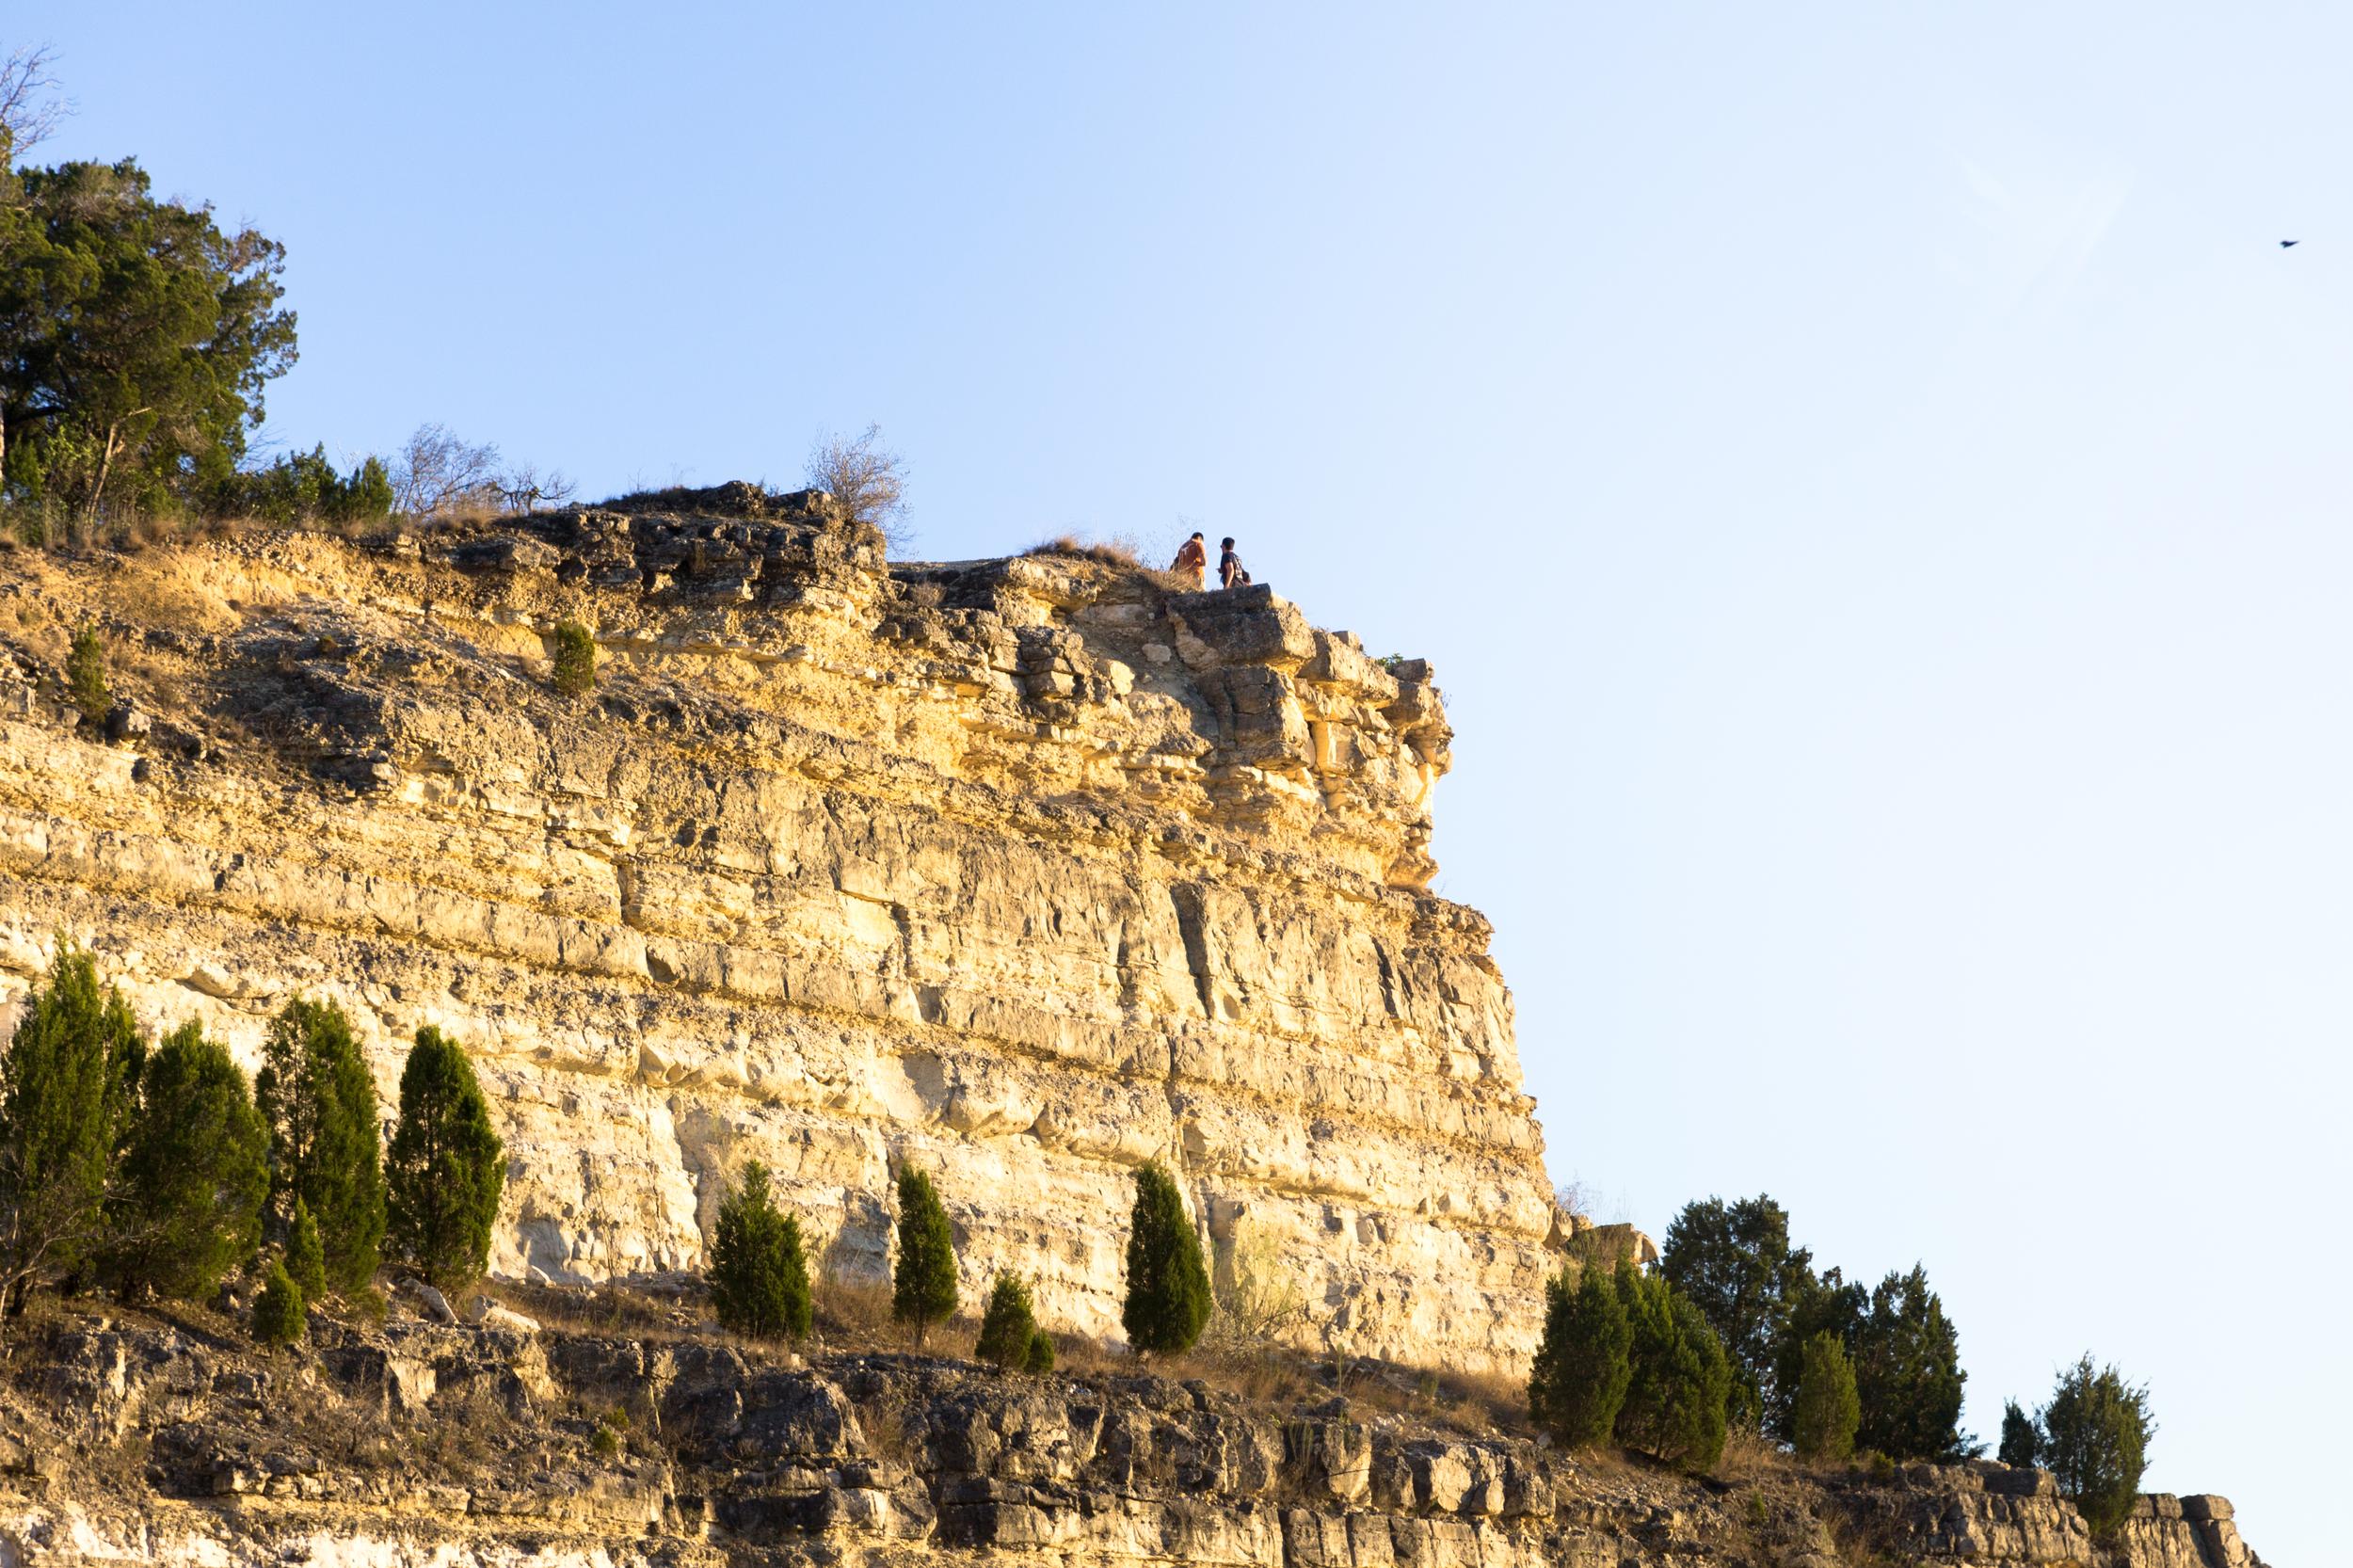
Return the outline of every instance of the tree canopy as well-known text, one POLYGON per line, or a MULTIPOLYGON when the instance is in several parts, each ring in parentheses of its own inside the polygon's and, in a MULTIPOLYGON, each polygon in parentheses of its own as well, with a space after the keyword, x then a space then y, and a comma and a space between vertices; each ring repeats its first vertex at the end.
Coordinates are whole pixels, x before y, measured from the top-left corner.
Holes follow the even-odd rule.
POLYGON ((284 248, 253 229, 223 230, 209 208, 155 199, 146 170, 129 160, 12 169, 0 179, 0 495, 55 502, 89 516, 118 504, 156 505, 191 499, 230 478, 264 412, 263 388, 296 360, 296 317, 281 306, 284 248))
POLYGON ((1733 1420, 1751 1426, 1785 1427, 1796 1386, 1795 1368, 1782 1368, 1793 1307, 1813 1282, 1810 1253, 1790 1245, 1788 1215, 1769 1195, 1727 1203, 1718 1196, 1689 1204, 1669 1226, 1660 1258, 1661 1272, 1701 1311, 1720 1337, 1734 1368, 1733 1420))

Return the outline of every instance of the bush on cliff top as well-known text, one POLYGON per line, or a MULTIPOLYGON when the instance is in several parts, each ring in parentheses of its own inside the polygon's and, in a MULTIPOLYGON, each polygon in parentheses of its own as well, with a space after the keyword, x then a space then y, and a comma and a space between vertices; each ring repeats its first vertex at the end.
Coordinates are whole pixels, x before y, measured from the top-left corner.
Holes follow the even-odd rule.
POLYGON ((2156 1427, 2149 1413, 2147 1388, 2128 1384, 2114 1366, 2096 1368, 2088 1352, 2061 1374, 2051 1401, 2037 1413, 2038 1450, 2042 1463, 2054 1473, 2061 1493, 2074 1502, 2095 1533, 2110 1532, 2130 1514, 2146 1464, 2146 1449, 2156 1427))
POLYGON ((1529 1381, 1528 1400, 1531 1419, 1565 1448, 1589 1448, 1610 1438, 1632 1375, 1630 1353, 1632 1333, 1621 1288, 1610 1272, 1591 1263, 1579 1271, 1574 1285, 1565 1270, 1547 1283, 1545 1319, 1529 1381))
POLYGON ((898 1180, 897 1256, 893 1276, 892 1312, 897 1321, 913 1326, 918 1346, 922 1344, 931 1325, 947 1320, 955 1312, 958 1297, 952 1229, 928 1174, 903 1164, 898 1180))
POLYGON ((419 1029, 402 1074, 398 1124, 391 1143, 385 1169, 387 1237, 392 1253, 444 1290, 472 1282, 485 1271, 505 1172, 504 1148, 473 1070, 463 1050, 433 1026, 419 1029))
POLYGON ((210 1296, 227 1272, 251 1256, 261 1239, 261 1216, 268 1187, 267 1129, 254 1104, 246 1076, 222 1047, 207 1038, 193 1019, 168 1036, 144 1064, 112 1197, 106 1271, 119 1292, 131 1299, 147 1290, 195 1301, 210 1296))
POLYGON ((68 944, 60 948, 44 986, 36 988, 0 1062, 0 1279, 10 1313, 21 1308, 25 1289, 43 1273, 72 1272, 91 1256, 104 1237, 104 1201, 113 1158, 127 1128, 130 1104, 143 1063, 144 1043, 119 991, 100 987, 89 954, 68 944))
POLYGON ((299 1197, 319 1225, 328 1288, 349 1295, 364 1289, 376 1268, 387 1218, 374 1085, 344 1015, 336 1005, 297 999, 287 1003, 271 1024, 264 1045, 264 1065, 256 1080, 257 1100, 271 1135, 271 1208, 281 1229, 291 1224, 293 1203, 299 1197))
POLYGON ((723 1328, 758 1338, 799 1337, 810 1331, 813 1303, 798 1218, 783 1214, 772 1201, 769 1172, 760 1161, 747 1162, 741 1180, 722 1201, 710 1255, 710 1280, 713 1305, 723 1328))
POLYGON ((1138 1169, 1127 1259, 1126 1297, 1122 1320, 1131 1345, 1141 1354, 1178 1354, 1197 1343, 1213 1305, 1210 1283, 1199 1240, 1176 1184, 1156 1162, 1138 1169))

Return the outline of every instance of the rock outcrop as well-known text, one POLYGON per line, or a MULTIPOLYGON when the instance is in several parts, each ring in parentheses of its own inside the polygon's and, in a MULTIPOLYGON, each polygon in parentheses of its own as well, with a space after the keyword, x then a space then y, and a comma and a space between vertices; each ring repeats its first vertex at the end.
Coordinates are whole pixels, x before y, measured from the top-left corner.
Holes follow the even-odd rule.
POLYGON ((1910 1467, 1891 1475, 1808 1474, 1768 1464, 1723 1481, 1567 1460, 1529 1444, 1333 1400, 1281 1412, 1195 1384, 1121 1375, 1024 1377, 904 1355, 841 1353, 773 1359, 694 1336, 624 1337, 398 1321, 362 1334, 313 1318, 315 1348, 263 1356, 197 1322, 68 1318, 29 1337, 21 1328, 0 1386, 0 1562, 32 1568, 136 1560, 186 1568, 298 1563, 414 1568, 696 1568, 760 1563, 1228 1564, 1252 1568, 1826 1568, 1965 1563, 2022 1568, 2259 1568, 2220 1497, 2148 1497, 2113 1543, 2096 1543, 2044 1473, 1987 1464, 1910 1467))
POLYGON ((882 1274, 892 1169, 910 1159, 935 1172, 955 1224, 968 1297, 1001 1267, 1029 1273, 1053 1327, 1115 1337, 1128 1171, 1154 1158, 1175 1169, 1226 1268, 1296 1290, 1300 1340, 1413 1363, 1516 1373, 1534 1343, 1539 1287, 1563 1237, 1483 920, 1427 891, 1432 787, 1448 767, 1450 733, 1427 664, 1374 659, 1262 587, 1186 593, 1136 568, 1066 555, 899 567, 824 498, 726 487, 457 533, 358 541, 286 533, 70 561, 23 551, 0 559, 0 1003, 20 1001, 64 936, 88 945, 151 1026, 196 1016, 251 1064, 269 1014, 296 994, 335 1000, 358 1022, 387 1103, 413 1031, 437 1024, 476 1058, 513 1158, 493 1264, 504 1275, 586 1282, 696 1268, 725 1177, 759 1157, 843 1277, 882 1274), (65 628, 91 616, 107 638, 120 707, 104 723, 80 722, 61 698, 65 628), (547 680, 553 628, 570 618, 594 629, 603 679, 589 697, 559 697, 547 680))

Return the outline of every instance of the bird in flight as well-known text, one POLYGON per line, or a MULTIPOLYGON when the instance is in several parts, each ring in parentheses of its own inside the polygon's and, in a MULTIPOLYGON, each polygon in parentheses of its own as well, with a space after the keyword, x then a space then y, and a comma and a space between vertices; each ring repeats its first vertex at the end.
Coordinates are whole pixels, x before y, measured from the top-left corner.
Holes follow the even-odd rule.
POLYGON ((2300 243, 2300 241, 2295 240, 2283 240, 2279 242, 2281 248, 2291 248, 2300 243))

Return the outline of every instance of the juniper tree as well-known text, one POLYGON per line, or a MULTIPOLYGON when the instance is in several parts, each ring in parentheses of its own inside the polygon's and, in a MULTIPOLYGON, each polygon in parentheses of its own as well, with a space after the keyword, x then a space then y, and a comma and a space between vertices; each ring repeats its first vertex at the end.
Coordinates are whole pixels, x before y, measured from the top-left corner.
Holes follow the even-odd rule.
POLYGON ((247 1078, 222 1047, 205 1037, 200 1024, 192 1019, 165 1039, 143 1066, 110 1206, 106 1272, 126 1300, 146 1291, 192 1300, 209 1296, 229 1271, 252 1256, 261 1239, 261 1216, 268 1187, 268 1131, 254 1105, 247 1078))
POLYGON ((898 1180, 897 1257, 894 1264, 892 1310, 894 1319, 913 1327, 919 1347, 923 1343, 930 1327, 953 1316, 958 1299, 952 1228, 928 1175, 904 1163, 898 1180))
POLYGON ((291 1000, 272 1022, 264 1045, 264 1064, 256 1080, 257 1101, 271 1136, 271 1209, 282 1235, 297 1197, 306 1205, 319 1229, 328 1288, 348 1294, 364 1290, 377 1266, 387 1221, 375 1089, 344 1015, 334 1003, 291 1000))
POLYGON ((326 1290, 326 1267, 324 1251, 317 1226, 305 1203, 297 1196, 289 1224, 284 1257, 287 1272, 299 1288, 306 1302, 323 1298, 326 1290))
POLYGON ((2000 1462, 2012 1466, 2031 1466, 2037 1463, 2039 1439, 2034 1421, 2014 1400, 2006 1400, 1997 1456, 2000 1462))
POLYGON ((1141 1354, 1176 1354, 1193 1348, 1207 1323, 1212 1305, 1210 1282, 1199 1240, 1175 1183, 1155 1161, 1138 1169, 1127 1257, 1126 1295, 1122 1320, 1131 1346, 1141 1354))
POLYGON ((1042 1329, 1033 1331, 1024 1362, 1024 1370, 1035 1376, 1049 1373, 1054 1369, 1056 1358, 1054 1343, 1050 1336, 1042 1329))
POLYGON ((1938 1459, 1958 1455, 1967 1444, 1958 1426, 1967 1374, 1960 1367, 1957 1334, 1920 1266, 1906 1275, 1889 1273, 1874 1290, 1855 1337, 1854 1359, 1862 1413, 1857 1444, 1897 1459, 1938 1459))
POLYGON ((557 623, 553 635, 552 680, 558 692, 568 696, 582 696, 595 687, 597 679, 595 644, 593 635, 587 627, 576 620, 567 619, 557 623))
POLYGON ((1852 1452, 1861 1411, 1853 1368, 1843 1345, 1835 1335, 1826 1332, 1816 1335, 1804 1348, 1802 1368, 1794 1400, 1793 1419, 1796 1453, 1808 1461, 1834 1463, 1847 1459, 1852 1452))
POLYGON ((1531 1368, 1528 1395, 1531 1419, 1565 1448, 1588 1448, 1607 1441, 1611 1435, 1632 1375, 1630 1353, 1632 1332, 1620 1285, 1596 1264, 1586 1265, 1573 1285, 1565 1270, 1547 1283, 1545 1325, 1531 1368))
POLYGON ((1699 1308, 1660 1275, 1642 1275, 1627 1268, 1616 1275, 1631 1330, 1629 1352, 1631 1376, 1615 1428, 1620 1442, 1696 1475, 1711 1469, 1722 1452, 1733 1378, 1731 1365, 1711 1325, 1699 1308))
POLYGON ((420 1028, 402 1072, 398 1123, 385 1161, 386 1235, 391 1252, 436 1285, 449 1289, 478 1278, 486 1267, 504 1176, 504 1153, 476 1077, 464 1051, 433 1026, 420 1028))
POLYGON ((113 705, 106 673, 104 642, 94 625, 85 623, 72 633, 66 666, 68 696, 86 724, 95 728, 104 725, 113 705))
POLYGON ((2114 1366, 2096 1368, 2088 1352, 2060 1376, 2051 1401, 2037 1412, 2038 1450, 2042 1463, 2053 1472, 2062 1495, 2073 1500, 2096 1535, 2109 1533, 2129 1515, 2145 1468, 2147 1446, 2156 1428, 2149 1413, 2147 1388, 2128 1384, 2114 1366))
POLYGON ((1038 1332, 1029 1286, 1012 1273, 1000 1272, 995 1279, 975 1348, 976 1357, 1009 1369, 1023 1369, 1030 1359, 1038 1332))
POLYGON ((294 1282, 281 1259, 272 1258, 264 1270, 263 1285, 253 1306, 254 1337, 267 1345, 289 1345, 300 1339, 306 1331, 305 1304, 300 1288, 294 1282))
POLYGON ((760 1338, 799 1337, 810 1331, 813 1305, 803 1240, 797 1217, 783 1214, 773 1202, 768 1169, 757 1160, 746 1163, 740 1182, 722 1200, 710 1256, 710 1278, 713 1305, 723 1328, 760 1338))
POLYGON ((35 988, 0 1063, 0 1280, 10 1314, 21 1310, 26 1288, 45 1272, 73 1271, 90 1258, 104 1237, 104 1203, 113 1160, 129 1128, 131 1101, 143 1063, 144 1042, 122 998, 111 985, 101 989, 89 954, 65 943, 53 962, 46 986, 35 988))
POLYGON ((1796 1384, 1778 1375, 1793 1306, 1812 1279, 1810 1253, 1790 1245, 1787 1213, 1769 1195, 1729 1202, 1717 1197, 1687 1205, 1668 1228, 1660 1257, 1660 1273, 1704 1314, 1721 1339, 1736 1371, 1733 1418, 1742 1425, 1770 1427, 1785 1424, 1796 1384))

